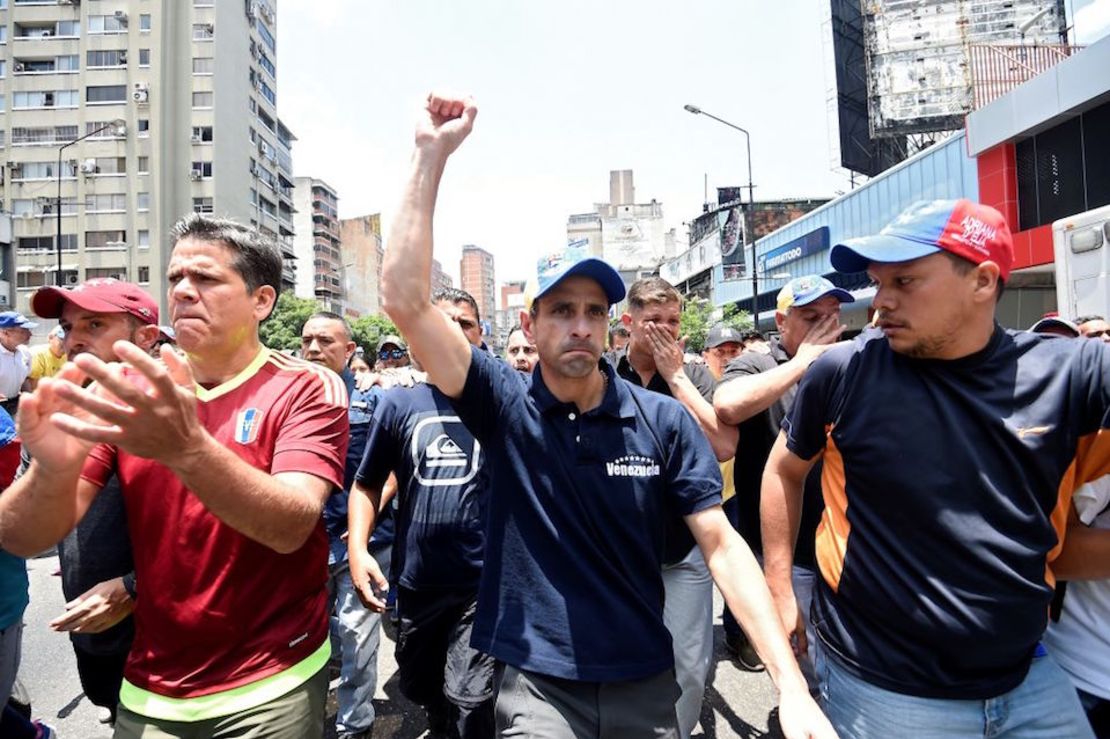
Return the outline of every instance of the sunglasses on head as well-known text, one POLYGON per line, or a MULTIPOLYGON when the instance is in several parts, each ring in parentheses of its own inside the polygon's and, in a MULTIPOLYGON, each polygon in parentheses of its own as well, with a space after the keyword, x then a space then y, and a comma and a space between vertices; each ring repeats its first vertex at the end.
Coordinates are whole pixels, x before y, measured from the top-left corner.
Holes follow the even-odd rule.
POLYGON ((407 353, 405 350, 399 349, 382 349, 378 354, 379 358, 383 360, 396 359, 401 359, 405 357, 407 353))

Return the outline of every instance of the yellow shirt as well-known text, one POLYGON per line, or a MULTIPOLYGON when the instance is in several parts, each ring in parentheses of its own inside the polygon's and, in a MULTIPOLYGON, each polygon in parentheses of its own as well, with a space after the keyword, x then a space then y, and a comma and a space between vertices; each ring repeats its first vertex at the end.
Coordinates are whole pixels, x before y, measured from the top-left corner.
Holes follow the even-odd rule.
POLYGON ((35 380, 39 380, 45 377, 52 377, 58 373, 66 362, 66 356, 56 357, 50 350, 48 345, 41 345, 32 348, 31 368, 29 378, 35 380))

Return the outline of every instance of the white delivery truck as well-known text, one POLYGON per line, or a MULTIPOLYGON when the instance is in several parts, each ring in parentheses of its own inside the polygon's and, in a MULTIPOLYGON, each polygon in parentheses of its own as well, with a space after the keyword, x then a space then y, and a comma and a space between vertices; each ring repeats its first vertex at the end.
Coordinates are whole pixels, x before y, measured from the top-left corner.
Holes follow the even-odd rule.
POLYGON ((1110 205, 1058 220, 1052 224, 1053 233, 1058 313, 1063 317, 1070 319, 1093 314, 1110 318, 1110 205))

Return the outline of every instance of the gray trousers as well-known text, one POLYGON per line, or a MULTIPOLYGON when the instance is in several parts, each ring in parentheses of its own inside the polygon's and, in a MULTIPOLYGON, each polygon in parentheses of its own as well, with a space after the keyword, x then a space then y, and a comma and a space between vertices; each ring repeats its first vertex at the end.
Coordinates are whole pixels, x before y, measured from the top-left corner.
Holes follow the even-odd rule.
POLYGON ((500 683, 496 705, 497 737, 524 737, 530 739, 675 739, 679 737, 674 707, 679 691, 671 670, 648 678, 632 681, 601 683, 560 679, 520 670, 508 665, 500 665, 500 683))
POLYGON ((676 679, 682 691, 676 707, 680 739, 688 739, 699 720, 713 648, 713 611, 712 580, 706 564, 699 548, 695 546, 683 561, 663 568, 662 575, 665 588, 664 622, 672 637, 676 679))
POLYGON ((7 703, 17 676, 21 655, 21 636, 23 627, 22 618, 20 618, 7 628, 0 631, 0 708, 7 703))

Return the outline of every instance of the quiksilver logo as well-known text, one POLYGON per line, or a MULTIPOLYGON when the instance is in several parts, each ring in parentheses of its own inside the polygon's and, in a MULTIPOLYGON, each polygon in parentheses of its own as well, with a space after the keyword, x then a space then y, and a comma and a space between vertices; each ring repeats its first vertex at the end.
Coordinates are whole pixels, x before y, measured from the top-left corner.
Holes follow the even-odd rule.
POLYGON ((611 477, 653 477, 660 475, 660 465, 652 458, 630 455, 606 463, 607 474, 611 477))

